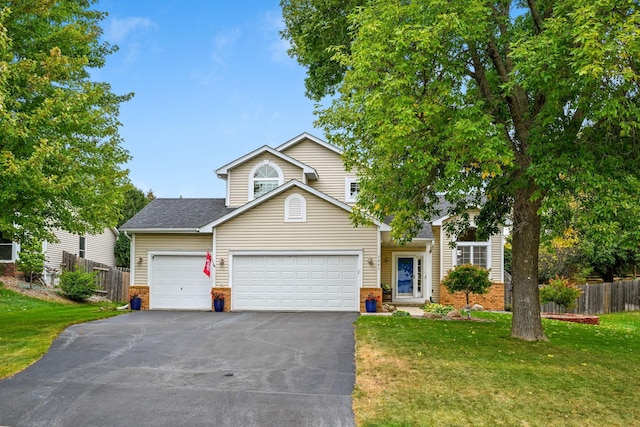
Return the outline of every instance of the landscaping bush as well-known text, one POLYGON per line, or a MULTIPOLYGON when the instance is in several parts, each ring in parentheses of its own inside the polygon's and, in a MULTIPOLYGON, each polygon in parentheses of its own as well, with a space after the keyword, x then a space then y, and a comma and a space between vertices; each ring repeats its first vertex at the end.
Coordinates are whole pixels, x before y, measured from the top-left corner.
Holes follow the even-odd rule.
POLYGON ((84 272, 76 268, 76 271, 64 271, 60 277, 60 288, 62 293, 71 300, 80 302, 84 301, 94 294, 98 287, 95 282, 96 274, 92 273, 84 272))
POLYGON ((434 303, 430 303, 432 304, 427 304, 423 307, 423 311, 427 313, 431 313, 440 315, 445 316, 450 312, 456 309, 452 306, 447 305, 447 306, 440 304, 434 303))
POLYGON ((402 310, 398 310, 394 312, 393 312, 392 316, 395 317, 411 317, 411 315, 409 312, 402 310))
POLYGON ((470 314, 469 294, 486 294, 491 286, 491 282, 489 278, 489 271, 481 267, 470 264, 463 264, 452 269, 443 280, 442 284, 452 295, 456 292, 464 292, 466 299, 466 303, 468 318, 470 314))
POLYGON ((561 306, 566 310, 572 310, 576 307, 577 301, 583 291, 573 284, 567 279, 562 277, 556 276, 555 278, 550 280, 548 285, 544 286, 540 289, 540 299, 542 304, 553 302, 561 306))

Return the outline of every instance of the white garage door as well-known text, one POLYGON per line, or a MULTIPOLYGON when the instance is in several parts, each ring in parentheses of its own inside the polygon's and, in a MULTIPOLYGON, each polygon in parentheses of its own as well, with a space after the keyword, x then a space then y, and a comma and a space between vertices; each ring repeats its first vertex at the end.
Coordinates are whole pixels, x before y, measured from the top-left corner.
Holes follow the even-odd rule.
POLYGON ((211 280, 203 272, 205 256, 179 255, 152 255, 151 265, 150 309, 188 309, 211 310, 211 280))
POLYGON ((359 305, 359 257, 355 255, 297 255, 293 256, 273 255, 235 255, 233 259, 232 297, 234 310, 333 311, 358 311, 359 305))

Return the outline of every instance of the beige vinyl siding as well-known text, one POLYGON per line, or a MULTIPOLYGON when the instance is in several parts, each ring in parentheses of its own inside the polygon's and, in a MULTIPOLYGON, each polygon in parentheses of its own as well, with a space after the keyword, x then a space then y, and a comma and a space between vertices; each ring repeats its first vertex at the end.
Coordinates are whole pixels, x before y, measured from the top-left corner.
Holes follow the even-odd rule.
POLYGON ((500 234, 496 235, 492 235, 490 239, 491 243, 491 266, 490 279, 494 282, 503 282, 503 275, 501 270, 503 267, 502 257, 503 258, 502 238, 500 234))
MULTIPOLYGON (((116 239, 115 233, 111 229, 107 228, 103 233, 95 235, 86 235, 86 251, 85 258, 93 261, 111 266, 115 266, 115 259, 114 250, 116 239)), ((46 252, 46 260, 45 264, 47 267, 59 270, 62 262, 62 255, 64 251, 74 254, 79 255, 79 247, 80 236, 61 230, 56 230, 55 234, 59 241, 55 243, 47 243, 46 252)))
POLYGON ((117 238, 112 229, 106 229, 105 232, 99 235, 86 235, 86 258, 90 259, 93 261, 105 264, 111 266, 115 266, 116 262, 114 250, 117 238))
POLYGON ((312 167, 317 171, 319 179, 314 181, 309 181, 309 185, 330 196, 345 203, 345 178, 357 176, 354 171, 348 173, 344 170, 344 166, 340 154, 334 152, 310 140, 304 140, 282 152, 289 156, 312 167))
MULTIPOLYGON (((190 251, 197 251, 201 252, 212 248, 212 233, 192 234, 145 234, 137 233, 135 236, 135 253, 132 257, 132 261, 134 270, 134 285, 149 285, 147 280, 148 256, 148 251, 169 251, 173 252, 190 251), (142 262, 137 261, 141 258, 142 262)), ((206 260, 203 258, 203 267, 206 260)))
POLYGON ((48 242, 47 244, 45 258, 46 258, 45 265, 50 268, 60 270, 62 262, 62 257, 63 251, 78 255, 79 253, 79 236, 62 230, 58 230, 54 232, 59 242, 48 242))
POLYGON ((229 207, 239 207, 245 204, 249 201, 249 184, 251 171, 258 165, 268 161, 274 163, 283 171, 284 175, 283 184, 293 179, 304 182, 303 172, 301 168, 283 160, 269 153, 264 153, 232 169, 229 174, 229 207))
POLYGON ((381 251, 381 283, 385 283, 393 287, 393 256, 392 251, 396 251, 396 248, 387 247, 383 247, 381 251))
POLYGON ((344 250, 362 251, 362 272, 363 286, 377 286, 377 267, 375 262, 369 266, 367 258, 377 259, 378 226, 354 228, 350 221, 348 212, 322 199, 296 188, 293 188, 218 226, 215 231, 217 244, 216 259, 224 258, 225 264, 215 269, 215 283, 221 285, 229 285, 229 251, 254 250, 283 251, 344 250), (301 194, 306 200, 307 218, 306 222, 284 222, 284 200, 292 193, 301 194))

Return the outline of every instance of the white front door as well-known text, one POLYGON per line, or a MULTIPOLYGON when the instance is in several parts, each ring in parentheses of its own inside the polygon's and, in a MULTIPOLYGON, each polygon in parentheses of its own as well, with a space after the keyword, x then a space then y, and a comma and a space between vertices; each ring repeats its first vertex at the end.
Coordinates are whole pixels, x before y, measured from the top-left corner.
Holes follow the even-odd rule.
POLYGON ((425 275, 424 256, 421 254, 406 254, 398 253, 394 258, 394 281, 393 298, 398 300, 407 299, 422 299, 425 294, 425 275))

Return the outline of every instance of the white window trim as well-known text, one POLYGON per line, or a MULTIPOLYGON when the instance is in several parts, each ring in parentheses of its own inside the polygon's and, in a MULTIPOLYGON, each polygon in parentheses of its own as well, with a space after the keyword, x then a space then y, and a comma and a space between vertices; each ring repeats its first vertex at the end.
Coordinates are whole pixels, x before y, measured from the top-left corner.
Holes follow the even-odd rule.
POLYGON ((255 174, 259 168, 265 165, 268 165, 272 167, 277 171, 278 175, 278 187, 284 183, 284 174, 281 168, 277 164, 272 162, 269 160, 264 160, 256 165, 250 172, 249 176, 248 195, 249 195, 248 200, 250 201, 255 199, 254 192, 254 178, 255 174))
POLYGON ((352 183, 358 183, 358 179, 355 177, 346 177, 345 180, 345 201, 348 203, 354 203, 357 201, 357 197, 352 197, 351 194, 350 188, 352 183))
POLYGON ((81 258, 88 259, 87 256, 87 247, 88 245, 87 236, 79 236, 78 243, 78 254, 81 258), (81 239, 84 239, 84 247, 83 249, 82 245, 83 240, 81 239))
MULTIPOLYGON (((20 245, 14 241, 10 242, 11 248, 11 259, 7 260, 0 260, 0 263, 11 263, 15 262, 18 258, 18 254, 20 250, 20 245)), ((7 247, 10 243, 6 243, 7 247)))
MULTIPOLYGON (((456 267, 458 262, 457 251, 458 247, 475 247, 482 246, 487 248, 486 253, 487 251, 487 266, 480 266, 490 271, 492 266, 491 253, 491 241, 481 242, 474 241, 472 242, 456 242, 456 246, 452 252, 452 265, 456 267)), ((473 255, 471 259, 473 260, 473 255)))
POLYGON ((285 213, 284 222, 306 222, 306 200, 301 194, 295 193, 288 196, 285 200, 285 205, 284 209, 285 213), (301 204, 301 217, 292 217, 290 210, 290 203, 295 200, 299 200, 301 204))

